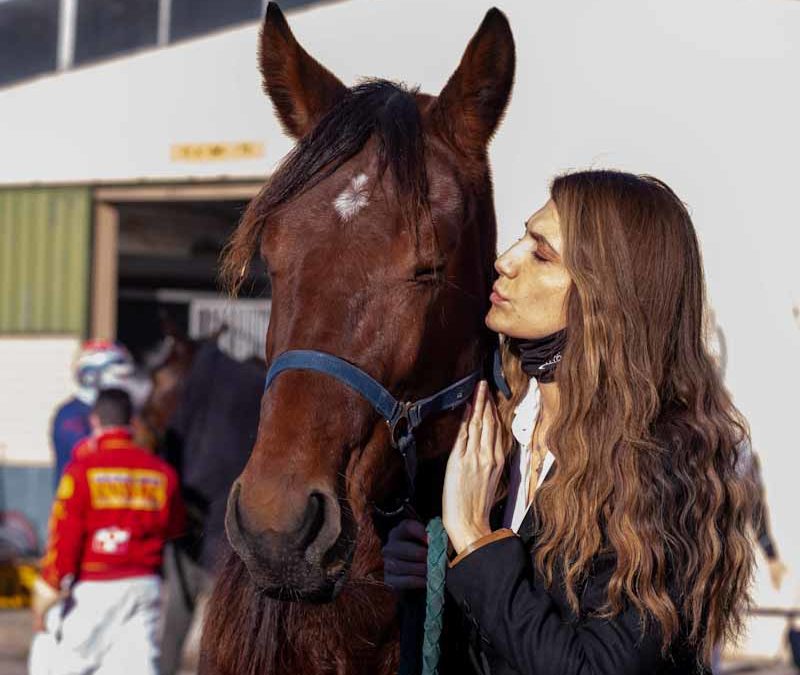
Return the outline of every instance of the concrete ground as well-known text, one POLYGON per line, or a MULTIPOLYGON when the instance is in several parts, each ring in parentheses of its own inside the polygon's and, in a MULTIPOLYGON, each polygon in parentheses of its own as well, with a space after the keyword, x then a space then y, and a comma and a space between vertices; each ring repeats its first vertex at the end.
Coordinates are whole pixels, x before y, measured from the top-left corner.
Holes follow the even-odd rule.
MULTIPOLYGON (((27 652, 31 637, 31 616, 29 610, 0 610, 0 675, 26 675, 27 652)), ((800 671, 790 666, 762 661, 749 662, 745 659, 741 659, 734 663, 726 663, 723 672, 727 675, 741 674, 756 675, 800 675, 800 671)), ((180 675, 190 675, 195 672, 197 637, 198 632, 194 631, 194 637, 190 636, 187 657, 180 675)), ((126 672, 119 675, 134 675, 126 672)))
MULTIPOLYGON (((27 656, 32 634, 31 629, 31 612, 25 608, 18 610, 0 610, 0 675, 27 675, 27 656)), ((180 675, 192 675, 196 670, 196 651, 197 641, 195 636, 190 635, 186 658, 180 675)), ((136 675, 133 673, 120 673, 120 675, 136 675)))

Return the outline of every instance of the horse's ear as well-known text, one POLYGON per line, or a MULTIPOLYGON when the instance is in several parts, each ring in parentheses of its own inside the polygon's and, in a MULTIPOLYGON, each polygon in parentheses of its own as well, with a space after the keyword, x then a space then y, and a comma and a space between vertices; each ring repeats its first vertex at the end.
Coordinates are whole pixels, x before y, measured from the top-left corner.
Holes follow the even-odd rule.
POLYGON ((186 334, 175 319, 167 310, 162 307, 158 312, 159 321, 162 334, 166 337, 171 338, 176 341, 184 341, 188 340, 186 334))
POLYGON ((458 67, 445 86, 431 110, 440 131, 447 136, 449 141, 467 154, 482 156, 503 115, 511 93, 515 69, 515 51, 514 40, 508 20, 500 10, 492 8, 487 13, 476 33, 469 43, 458 67))
POLYGON ((269 2, 261 33, 260 54, 260 66, 265 91, 271 99, 286 132, 297 139, 306 135, 329 110, 343 97, 347 89, 338 79, 307 53, 294 37, 282 12, 276 3, 269 2))

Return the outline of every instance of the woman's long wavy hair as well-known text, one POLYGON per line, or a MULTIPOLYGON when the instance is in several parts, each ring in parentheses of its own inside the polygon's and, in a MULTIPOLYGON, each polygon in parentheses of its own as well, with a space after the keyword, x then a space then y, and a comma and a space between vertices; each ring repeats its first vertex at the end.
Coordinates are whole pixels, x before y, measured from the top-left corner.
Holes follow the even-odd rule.
MULTIPOLYGON (((663 651, 683 631, 707 663, 714 645, 739 636, 750 597, 754 555, 749 534, 753 519, 754 488, 737 450, 748 434, 746 423, 734 406, 705 347, 704 281, 699 246, 688 211, 670 188, 655 178, 610 171, 592 171, 566 174, 555 179, 550 190, 562 227, 563 261, 573 281, 567 297, 567 344, 556 375, 561 403, 546 440, 557 461, 554 476, 537 491, 535 503, 542 524, 534 561, 551 585, 554 565, 561 565, 571 606, 578 612, 578 586, 585 580, 592 558, 608 545, 618 558, 603 615, 614 616, 628 603, 638 610, 644 622, 655 619, 661 631, 663 651)), ((528 384, 512 339, 504 341, 504 367, 514 395, 499 404, 506 430, 528 384)))

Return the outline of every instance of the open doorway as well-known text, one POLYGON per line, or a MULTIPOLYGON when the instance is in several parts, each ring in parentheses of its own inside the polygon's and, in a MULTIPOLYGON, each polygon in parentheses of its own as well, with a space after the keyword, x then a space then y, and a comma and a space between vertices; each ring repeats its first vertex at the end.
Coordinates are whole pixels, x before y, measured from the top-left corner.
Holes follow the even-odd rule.
POLYGON ((125 344, 139 361, 163 339, 163 320, 165 316, 184 334, 193 338, 203 338, 217 333, 224 323, 227 329, 219 340, 220 347, 238 359, 262 357, 270 308, 270 287, 263 265, 258 260, 251 266, 249 279, 238 298, 232 300, 218 284, 218 269, 220 253, 237 224, 248 202, 247 189, 221 191, 215 195, 213 190, 172 189, 166 191, 139 189, 109 188, 101 193, 96 213, 93 323, 101 328, 113 323, 113 336, 125 344), (113 293, 105 287, 113 284, 113 293), (104 306, 107 316, 100 311, 104 306))

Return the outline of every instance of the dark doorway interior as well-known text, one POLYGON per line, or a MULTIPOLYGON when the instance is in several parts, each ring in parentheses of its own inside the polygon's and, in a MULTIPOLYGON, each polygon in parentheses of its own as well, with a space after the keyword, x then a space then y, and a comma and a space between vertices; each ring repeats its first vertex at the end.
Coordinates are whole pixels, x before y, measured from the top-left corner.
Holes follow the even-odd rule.
MULTIPOLYGON (((219 256, 226 241, 235 228, 246 205, 246 201, 175 201, 173 202, 118 203, 119 223, 118 337, 139 360, 163 339, 161 316, 165 313, 188 335, 190 303, 199 298, 224 297, 217 278, 219 256)), ((243 288, 242 298, 269 298, 269 286, 263 265, 258 262, 251 266, 250 278, 243 288)))

